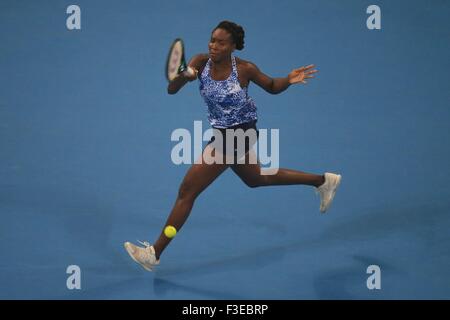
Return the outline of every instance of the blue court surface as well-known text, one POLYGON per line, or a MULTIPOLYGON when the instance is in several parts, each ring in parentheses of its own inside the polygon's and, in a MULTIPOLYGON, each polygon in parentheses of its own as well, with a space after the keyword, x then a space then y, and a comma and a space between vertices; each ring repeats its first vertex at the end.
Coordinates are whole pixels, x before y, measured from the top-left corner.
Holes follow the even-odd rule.
POLYGON ((0 0, 0 299, 450 299, 450 87, 450 0, 419 1, 271 1, 193 1, 95 0, 60 1, 0 0), (130 259, 123 247, 124 241, 155 240, 167 218, 189 164, 175 165, 171 159, 171 132, 180 127, 193 132, 194 121, 202 121, 204 131, 209 126, 197 82, 188 83, 177 95, 168 95, 164 70, 168 47, 177 36, 184 39, 188 57, 206 51, 211 31, 221 20, 231 20, 245 27, 245 49, 234 54, 255 63, 263 72, 274 77, 285 77, 294 68, 313 63, 320 73, 306 85, 297 85, 278 95, 271 95, 252 83, 248 91, 258 105, 258 129, 279 129, 280 167, 316 173, 339 172, 344 177, 328 214, 319 213, 319 199, 312 187, 299 185, 249 188, 229 169, 200 195, 187 222, 164 253, 158 270, 150 274, 130 259), (66 9, 75 3, 81 11, 80 29, 68 30, 66 9), (368 29, 367 22, 372 13, 366 11, 371 4, 380 7, 381 29, 368 29), (81 289, 67 287, 74 274, 81 289), (79 272, 72 273, 70 266, 79 266, 79 272), (368 282, 381 287, 369 290, 368 282))

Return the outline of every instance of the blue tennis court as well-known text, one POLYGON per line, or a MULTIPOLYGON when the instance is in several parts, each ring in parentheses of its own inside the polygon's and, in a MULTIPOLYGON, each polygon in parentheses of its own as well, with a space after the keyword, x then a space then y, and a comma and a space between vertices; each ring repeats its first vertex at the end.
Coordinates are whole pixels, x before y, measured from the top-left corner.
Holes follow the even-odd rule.
POLYGON ((450 2, 445 0, 423 1, 226 1, 86 1, 0 1, 0 193, 0 299, 426 299, 450 299, 450 155, 449 141, 450 2), (307 85, 292 86, 280 95, 271 95, 252 83, 248 89, 258 108, 258 129, 279 129, 280 167, 317 173, 338 172, 344 177, 328 214, 319 213, 319 199, 310 186, 248 187, 229 169, 200 195, 187 222, 161 257, 161 265, 151 274, 132 261, 123 247, 124 241, 155 240, 162 229, 189 164, 175 165, 171 159, 171 133, 180 127, 194 132, 194 121, 201 121, 205 131, 209 126, 197 82, 188 83, 177 95, 168 95, 164 71, 168 45, 179 36, 185 41, 187 56, 207 51, 211 31, 221 20, 232 20, 245 28, 245 50, 234 52, 238 57, 254 62, 263 72, 274 77, 284 77, 294 68, 314 63, 320 73, 307 85), (381 29, 369 30, 367 7, 376 4, 381 9, 381 29), (81 9, 80 29, 67 29, 68 7, 75 4, 81 9), (68 266, 79 266, 80 289, 68 289, 68 266), (380 289, 368 289, 369 266, 378 266, 380 289))

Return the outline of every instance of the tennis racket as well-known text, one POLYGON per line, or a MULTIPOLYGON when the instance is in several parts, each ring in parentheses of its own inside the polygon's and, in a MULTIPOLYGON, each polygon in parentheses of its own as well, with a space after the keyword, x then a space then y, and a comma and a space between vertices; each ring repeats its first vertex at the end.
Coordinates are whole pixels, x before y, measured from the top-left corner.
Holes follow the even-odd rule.
POLYGON ((195 71, 192 68, 188 67, 185 58, 184 44, 181 38, 175 39, 170 48, 166 64, 166 76, 168 81, 171 81, 176 78, 179 74, 184 73, 189 76, 195 75, 195 71))

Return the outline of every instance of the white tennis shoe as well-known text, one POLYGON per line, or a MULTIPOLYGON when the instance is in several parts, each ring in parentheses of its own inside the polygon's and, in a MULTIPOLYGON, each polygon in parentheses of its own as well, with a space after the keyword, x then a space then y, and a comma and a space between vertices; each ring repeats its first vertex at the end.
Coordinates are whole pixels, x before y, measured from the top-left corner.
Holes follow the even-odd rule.
POLYGON ((332 202, 335 195, 337 189, 341 181, 341 175, 330 173, 325 173, 325 182, 320 186, 316 189, 316 193, 319 194, 321 199, 320 208, 321 213, 325 213, 330 206, 332 202))
POLYGON ((143 247, 137 246, 129 242, 125 242, 124 245, 125 249, 133 260, 138 263, 145 269, 148 271, 152 271, 155 266, 159 265, 159 259, 156 259, 155 251, 153 246, 151 246, 148 242, 144 242, 138 241, 138 242, 145 246, 143 247))

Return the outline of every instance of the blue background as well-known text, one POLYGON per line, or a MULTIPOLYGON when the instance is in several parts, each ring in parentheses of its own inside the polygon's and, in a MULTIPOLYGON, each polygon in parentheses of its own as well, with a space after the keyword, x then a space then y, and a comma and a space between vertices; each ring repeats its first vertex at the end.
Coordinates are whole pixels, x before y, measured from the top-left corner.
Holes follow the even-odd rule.
POLYGON ((450 299, 450 197, 449 138, 450 2, 442 0, 424 1, 143 1, 26 1, 0 0, 0 299, 443 299, 450 299), (188 221, 164 254, 159 270, 148 274, 128 257, 122 242, 138 239, 154 241, 165 221, 188 165, 175 166, 170 160, 172 130, 179 128, 193 129, 194 120, 201 120, 207 129, 205 108, 194 82, 174 96, 167 95, 164 67, 168 46, 175 37, 184 38, 188 56, 206 51, 211 29, 226 18, 245 27, 245 49, 235 55, 256 63, 263 72, 274 77, 286 76, 293 68, 314 62, 320 72, 307 86, 293 86, 278 96, 268 94, 254 84, 248 90, 258 105, 259 128, 280 129, 280 166, 314 173, 339 172, 344 178, 329 214, 319 214, 319 200, 312 188, 304 186, 284 186, 249 189, 229 169, 199 197, 188 221), (66 289, 66 267, 75 264, 81 267, 82 290, 66 289), (81 7, 81 30, 68 31, 66 8, 72 3, 81 7), (372 3, 381 6, 381 30, 366 29, 367 9, 372 3), (367 290, 368 265, 381 266, 381 290, 367 290))

